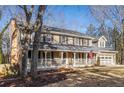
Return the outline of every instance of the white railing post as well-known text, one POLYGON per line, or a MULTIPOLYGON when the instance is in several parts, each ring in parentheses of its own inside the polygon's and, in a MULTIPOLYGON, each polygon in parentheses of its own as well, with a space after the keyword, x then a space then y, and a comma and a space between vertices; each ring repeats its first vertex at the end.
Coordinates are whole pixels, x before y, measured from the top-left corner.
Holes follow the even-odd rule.
POLYGON ((47 61, 47 51, 45 51, 45 68, 47 65, 46 66, 47 61))
POLYGON ((74 53, 74 62, 73 66, 77 65, 76 64, 75 62, 76 60, 76 53, 74 53))
POLYGON ((98 57, 98 53, 97 55, 96 53, 95 64, 97 64, 98 57))
POLYGON ((88 61, 87 56, 88 58, 88 53, 86 53, 86 65, 88 65, 88 61))
POLYGON ((68 67, 68 52, 66 52, 66 67, 68 67))
POLYGON ((61 61, 60 61, 62 65, 63 61, 63 52, 61 52, 61 61))

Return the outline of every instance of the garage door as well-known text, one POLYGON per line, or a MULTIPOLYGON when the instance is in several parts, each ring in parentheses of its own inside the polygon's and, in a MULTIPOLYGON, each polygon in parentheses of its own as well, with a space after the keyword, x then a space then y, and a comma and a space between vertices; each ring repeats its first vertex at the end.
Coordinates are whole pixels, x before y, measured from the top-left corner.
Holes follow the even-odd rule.
POLYGON ((113 64, 113 60, 112 56, 100 56, 100 65, 112 65, 113 64))

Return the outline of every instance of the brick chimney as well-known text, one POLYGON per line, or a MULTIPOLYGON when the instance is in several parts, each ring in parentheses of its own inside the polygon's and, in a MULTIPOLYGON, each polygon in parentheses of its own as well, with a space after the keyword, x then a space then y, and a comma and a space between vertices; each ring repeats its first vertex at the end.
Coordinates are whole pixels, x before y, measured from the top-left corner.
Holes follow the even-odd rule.
POLYGON ((12 19, 10 25, 11 31, 10 36, 11 40, 10 38, 11 42, 11 54, 10 59, 12 64, 18 64, 20 61, 20 42, 19 44, 20 40, 19 42, 20 38, 19 40, 20 35, 19 30, 17 26, 16 21, 15 19, 12 19))
POLYGON ((10 27, 11 29, 11 36, 13 33, 16 29, 17 28, 16 19, 11 19, 10 27))

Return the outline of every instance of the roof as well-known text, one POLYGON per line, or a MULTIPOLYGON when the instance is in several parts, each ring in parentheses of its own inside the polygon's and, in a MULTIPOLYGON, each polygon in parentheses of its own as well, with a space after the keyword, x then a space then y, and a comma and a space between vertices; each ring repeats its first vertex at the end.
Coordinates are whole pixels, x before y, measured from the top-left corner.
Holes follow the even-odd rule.
POLYGON ((71 30, 60 28, 53 27, 43 26, 45 27, 47 31, 53 31, 65 33, 78 35, 86 35, 80 32, 71 30))
POLYGON ((106 37, 102 35, 103 36, 95 37, 94 38, 92 42, 95 43, 97 43, 99 39, 104 38, 105 40, 106 41, 107 41, 106 37))
POLYGON ((66 29, 60 28, 55 27, 43 26, 43 29, 46 31, 54 32, 61 33, 65 35, 69 34, 72 35, 76 35, 81 37, 93 39, 93 37, 85 35, 85 34, 80 32, 66 29))

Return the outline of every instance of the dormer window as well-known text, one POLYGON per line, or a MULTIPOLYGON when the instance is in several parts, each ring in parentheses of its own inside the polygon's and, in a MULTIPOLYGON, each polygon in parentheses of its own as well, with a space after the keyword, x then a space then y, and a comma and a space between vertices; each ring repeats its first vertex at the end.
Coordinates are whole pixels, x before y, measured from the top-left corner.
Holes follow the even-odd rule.
POLYGON ((105 47, 105 42, 103 41, 101 42, 100 43, 100 47, 105 47))
POLYGON ((98 47, 100 47, 104 48, 106 45, 107 39, 103 36, 99 38, 98 43, 98 47))

